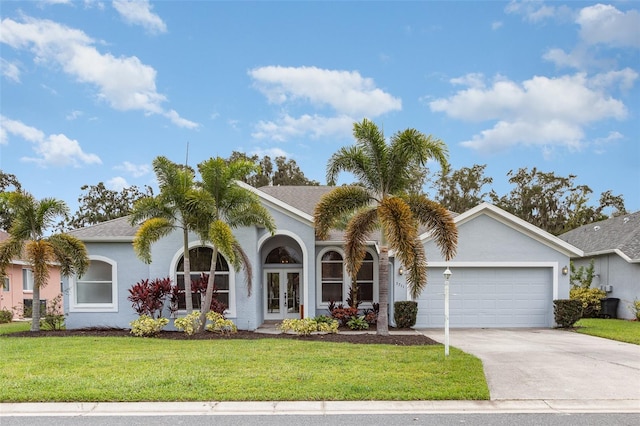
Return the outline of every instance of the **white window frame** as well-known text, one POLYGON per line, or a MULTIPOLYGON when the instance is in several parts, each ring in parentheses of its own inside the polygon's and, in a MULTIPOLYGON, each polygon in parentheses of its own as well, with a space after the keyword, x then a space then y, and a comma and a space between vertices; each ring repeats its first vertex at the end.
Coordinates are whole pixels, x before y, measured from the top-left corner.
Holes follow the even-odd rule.
POLYGON ((23 284, 22 288, 24 293, 31 293, 33 292, 34 284, 34 280, 33 273, 32 269, 28 268, 23 268, 22 271, 22 276, 23 284))
MULTIPOLYGON (((342 301, 334 301, 338 304, 343 303, 346 307, 346 301, 349 296, 349 290, 351 286, 351 279, 347 272, 346 267, 345 254, 343 248, 336 246, 327 246, 318 252, 316 260, 316 281, 318 284, 316 290, 317 309, 328 309, 329 303, 322 301, 322 259, 323 255, 330 251, 334 251, 340 254, 343 258, 343 276, 342 301)), ((366 250, 373 258, 373 302, 362 302, 359 306, 360 309, 373 309, 373 303, 379 303, 379 261, 377 253, 373 248, 367 247, 366 250)))
POLYGON ((2 291, 6 292, 10 292, 11 290, 11 283, 10 276, 8 275, 6 275, 2 277, 3 282, 2 283, 2 291))
MULTIPOLYGON (((229 271, 216 271, 216 275, 228 274, 229 278, 229 286, 228 295, 229 303, 227 308, 225 311, 225 316, 229 318, 236 318, 236 287, 235 282, 236 272, 231 263, 224 256, 218 253, 224 258, 228 265, 229 271)), ((181 248, 175 253, 170 265, 169 277, 171 277, 173 286, 177 285, 177 278, 178 274, 177 267, 179 262, 183 255, 183 249, 181 248)), ((202 244, 201 241, 189 242, 189 250, 199 247, 204 247, 214 250, 213 246, 209 244, 202 244)), ((175 312, 177 316, 182 316, 186 315, 186 310, 181 309, 175 312)), ((189 271, 192 273, 200 271, 189 271)), ((206 271, 207 275, 210 271, 206 271)), ((221 293, 219 289, 217 293, 221 293)))
POLYGON ((112 303, 79 303, 76 301, 77 293, 77 282, 83 279, 78 280, 78 276, 73 276, 69 278, 69 312, 118 312, 118 279, 117 262, 112 259, 103 256, 95 255, 90 255, 89 257, 90 261, 99 261, 111 265, 112 303))

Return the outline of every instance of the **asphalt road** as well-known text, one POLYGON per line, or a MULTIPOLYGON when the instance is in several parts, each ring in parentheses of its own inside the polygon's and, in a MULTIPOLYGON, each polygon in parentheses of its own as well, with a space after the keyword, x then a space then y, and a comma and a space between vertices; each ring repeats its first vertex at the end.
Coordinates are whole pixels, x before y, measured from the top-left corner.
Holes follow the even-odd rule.
POLYGON ((423 425, 451 425, 480 426, 490 425, 503 426, 576 426, 606 425, 611 426, 636 426, 640 419, 640 414, 619 414, 611 413, 583 414, 579 413, 575 414, 560 413, 556 414, 543 413, 531 414, 470 414, 460 413, 458 414, 400 414, 386 415, 364 414, 326 415, 245 415, 139 416, 61 416, 41 417, 27 416, 5 417, 0 418, 1 426, 31 426, 35 424, 44 424, 48 426, 77 426, 82 425, 101 426, 140 425, 167 426, 183 425, 185 426, 209 424, 220 426, 244 426, 249 425, 272 426, 322 426, 326 425, 335 426, 381 425, 388 426, 423 425))

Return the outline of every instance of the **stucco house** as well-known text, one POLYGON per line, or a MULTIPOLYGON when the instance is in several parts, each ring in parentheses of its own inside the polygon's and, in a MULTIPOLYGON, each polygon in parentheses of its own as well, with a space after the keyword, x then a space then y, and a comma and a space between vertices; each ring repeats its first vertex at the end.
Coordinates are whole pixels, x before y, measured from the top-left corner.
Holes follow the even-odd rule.
MULTIPOLYGON (((14 312, 14 318, 30 318, 33 299, 33 288, 34 282, 31 268, 25 260, 15 258, 7 268, 5 275, 0 277, 2 286, 0 290, 0 309, 4 309, 14 312)), ((41 290, 40 294, 41 302, 41 313, 44 314, 47 302, 58 296, 61 292, 61 279, 59 267, 53 266, 49 270, 49 278, 46 285, 41 290)), ((0 230, 0 243, 9 238, 9 234, 4 231, 0 230)))
POLYGON ((612 218, 583 226, 558 236, 563 240, 581 249, 584 253, 579 256, 571 256, 576 268, 583 266, 587 267, 592 259, 594 262, 594 271, 595 275, 592 286, 601 288, 607 292, 607 298, 619 299, 616 316, 620 318, 633 319, 635 316, 630 306, 635 300, 640 300, 640 211, 612 218))
MULTIPOLYGON (((569 278, 566 273, 571 256, 580 256, 582 252, 569 244, 489 204, 483 204, 456 217, 460 235, 457 258, 445 264, 429 235, 422 235, 429 262, 429 284, 419 300, 418 327, 440 327, 443 322, 442 271, 448 265, 452 271, 451 327, 553 327, 553 298, 568 298, 569 278)), ((235 271, 220 256, 216 275, 217 297, 228 306, 226 316, 234 321, 239 329, 254 330, 265 321, 314 316, 328 313, 329 301, 346 301, 351 284, 344 266, 343 234, 335 230, 327 240, 319 241, 315 238, 313 212, 320 197, 334 188, 323 186, 276 186, 257 189, 244 185, 247 189, 255 192, 274 218, 277 230, 273 236, 263 228, 249 227, 236 230, 236 236, 248 255, 253 268, 253 287, 251 293, 246 290, 244 273, 235 271)), ((70 232, 86 244, 92 264, 84 277, 70 278, 65 284, 65 304, 67 328, 100 327, 127 327, 136 316, 127 297, 129 288, 139 280, 168 277, 179 286, 184 286, 182 235, 177 232, 152 245, 152 263, 147 265, 135 257, 132 246, 136 229, 128 224, 126 217, 70 232)), ((375 235, 368 244, 366 257, 358 277, 360 307, 366 309, 378 300, 378 242, 375 235)), ((393 325, 393 301, 410 300, 402 268, 391 252, 390 295, 390 321, 393 325)), ((190 238, 191 256, 191 273, 194 278, 207 271, 212 250, 193 234, 190 238)))

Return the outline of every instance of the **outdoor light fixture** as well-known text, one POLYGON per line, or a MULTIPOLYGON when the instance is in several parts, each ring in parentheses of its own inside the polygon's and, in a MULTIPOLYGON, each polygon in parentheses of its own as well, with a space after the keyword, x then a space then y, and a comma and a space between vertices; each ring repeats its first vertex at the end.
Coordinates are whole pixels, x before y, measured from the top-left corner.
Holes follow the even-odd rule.
POLYGON ((404 273, 404 271, 401 265, 399 269, 398 268, 398 273, 399 275, 403 275, 404 273))
POLYGON ((443 274, 445 281, 444 285, 445 307, 445 356, 449 356, 449 280, 452 275, 452 273, 448 267, 447 267, 443 274))
POLYGON ((568 268, 569 267, 565 266, 561 269, 563 270, 561 271, 563 275, 567 275, 569 271, 568 272, 568 268))

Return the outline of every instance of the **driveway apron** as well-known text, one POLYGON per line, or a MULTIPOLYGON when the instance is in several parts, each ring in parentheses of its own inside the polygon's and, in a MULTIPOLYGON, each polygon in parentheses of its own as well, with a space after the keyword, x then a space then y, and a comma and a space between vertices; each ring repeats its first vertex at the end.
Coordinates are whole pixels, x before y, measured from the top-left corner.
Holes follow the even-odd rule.
MULTIPOLYGON (((613 399, 640 400, 640 346, 556 329, 451 329, 450 334, 450 345, 476 356, 482 360, 492 400, 550 399, 594 400, 613 399)), ((439 342, 444 342, 444 330, 421 328, 420 332, 439 342)))

